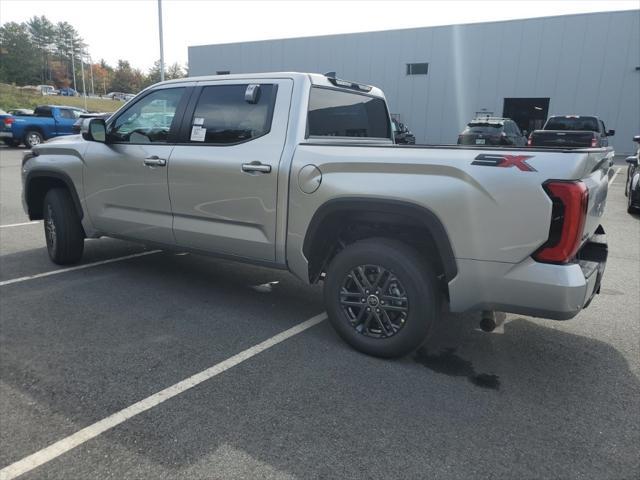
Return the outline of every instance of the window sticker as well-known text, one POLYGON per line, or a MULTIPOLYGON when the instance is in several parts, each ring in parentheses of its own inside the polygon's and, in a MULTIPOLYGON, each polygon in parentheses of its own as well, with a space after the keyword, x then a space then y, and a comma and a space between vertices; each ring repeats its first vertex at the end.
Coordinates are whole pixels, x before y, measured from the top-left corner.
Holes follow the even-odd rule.
POLYGON ((204 118, 196 117, 193 121, 193 125, 195 125, 202 126, 204 123, 204 118))
POLYGON ((199 142, 203 142, 205 141, 206 133, 206 128, 204 128, 198 125, 193 125, 192 128, 190 140, 193 141, 199 142))

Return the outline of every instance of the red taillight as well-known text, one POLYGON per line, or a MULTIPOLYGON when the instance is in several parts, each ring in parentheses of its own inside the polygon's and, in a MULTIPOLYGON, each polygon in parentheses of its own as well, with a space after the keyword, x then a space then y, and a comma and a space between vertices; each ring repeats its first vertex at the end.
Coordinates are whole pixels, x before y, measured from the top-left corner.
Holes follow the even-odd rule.
POLYGON ((14 122, 15 119, 12 117, 8 117, 4 119, 4 125, 7 127, 11 126, 14 122))
POLYGON ((591 147, 595 147, 599 146, 597 145, 598 141, 597 143, 597 138, 593 137, 591 140, 591 147))
POLYGON ((547 263, 566 263, 572 260, 579 249, 586 218, 588 202, 588 190, 582 181, 550 181, 545 183, 543 187, 553 202, 551 223, 548 241, 532 256, 535 260, 547 263))
POLYGON ((531 146, 532 144, 532 135, 530 135, 527 140, 527 146, 531 146))

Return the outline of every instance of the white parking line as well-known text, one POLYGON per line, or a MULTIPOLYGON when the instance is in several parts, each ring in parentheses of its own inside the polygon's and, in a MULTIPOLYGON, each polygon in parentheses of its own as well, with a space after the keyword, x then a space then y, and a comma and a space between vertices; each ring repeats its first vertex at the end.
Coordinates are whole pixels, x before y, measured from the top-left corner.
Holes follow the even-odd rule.
POLYGON ((27 222, 12 224, 0 225, 0 228, 6 228, 13 227, 24 226, 29 225, 42 223, 39 221, 29 221, 31 222, 27 222))
POLYGON ((44 464, 131 418, 156 406, 226 371, 239 364, 272 347, 316 325, 326 319, 326 314, 322 313, 307 320, 235 355, 205 370, 191 376, 140 401, 101 420, 51 445, 0 470, 0 480, 11 480, 44 464))
POLYGON ((616 171, 612 177, 609 181, 609 185, 611 185, 617 176, 620 171, 621 171, 622 167, 619 167, 616 171))
POLYGON ((76 266, 62 269, 55 270, 38 274, 16 278, 3 281, 0 282, 0 287, 12 284, 49 276, 92 267, 116 262, 152 254, 159 253, 161 250, 153 250, 151 251, 146 251, 134 254, 109 259, 76 266))

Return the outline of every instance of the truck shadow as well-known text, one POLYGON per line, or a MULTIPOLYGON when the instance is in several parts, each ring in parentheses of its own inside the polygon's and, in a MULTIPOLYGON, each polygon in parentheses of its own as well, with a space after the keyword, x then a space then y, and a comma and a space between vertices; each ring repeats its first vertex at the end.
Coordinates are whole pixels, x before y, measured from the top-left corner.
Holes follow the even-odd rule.
MULTIPOLYGON (((404 467, 408 478, 417 475, 425 455, 441 456, 432 442, 423 442, 426 430, 437 437, 439 445, 455 445, 453 468, 463 479, 470 472, 468 462, 492 449, 519 455, 531 462, 520 473, 539 472, 545 455, 560 462, 585 478, 604 478, 592 464, 581 466, 585 456, 604 466, 606 453, 599 442, 617 446, 618 467, 631 468, 640 438, 638 420, 629 420, 640 407, 640 383, 623 355, 614 346, 597 339, 568 332, 579 320, 563 323, 512 316, 497 334, 478 331, 478 315, 447 315, 431 339, 415 355, 391 362, 360 355, 344 344, 326 322, 245 364, 106 433, 101 439, 122 454, 138 457, 140 464, 155 464, 171 478, 189 478, 187 472, 231 447, 258 463, 303 479, 321 467, 324 478, 391 478, 404 467), (584 444, 580 456, 555 447, 593 437, 597 432, 598 442, 584 444), (386 408, 383 416, 363 415, 363 398, 386 408), (387 449, 404 452, 402 456, 377 464, 379 454, 387 449), (505 441, 515 431, 527 432, 515 445, 505 441)), ((148 309, 165 307, 169 316, 182 316, 170 303, 185 305, 201 303, 214 294, 237 306, 236 318, 252 308, 273 317, 321 304, 320 291, 300 285, 287 274, 196 257, 163 254, 117 267, 158 294, 148 299, 148 309)), ((104 398, 79 403, 72 399, 83 391, 55 396, 51 392, 72 389, 72 375, 59 371, 57 385, 34 369, 36 355, 30 347, 26 356, 9 359, 5 353, 4 381, 50 411, 78 421, 78 430, 87 424, 86 418, 101 418, 124 406, 104 398), (23 378, 33 374, 41 388, 30 388, 23 378)), ((113 300, 122 305, 105 314, 101 329, 94 334, 96 345, 128 326, 123 315, 127 308, 124 285, 113 300)), ((518 478, 517 465, 477 461, 476 477, 518 478)), ((238 321, 214 319, 200 334, 212 342, 233 341, 233 336, 207 333, 238 321)), ((114 374, 99 364, 87 367, 86 382, 102 389, 99 379, 114 374)), ((63 368, 75 364, 72 350, 49 352, 63 368)), ((193 373, 193 359, 186 359, 176 379, 193 373)), ((124 365, 125 378, 141 375, 134 365, 124 365)), ((153 352, 147 343, 132 343, 129 348, 153 352)), ((68 321, 82 325, 88 320, 80 315, 68 321)), ((166 370, 177 368, 168 361, 157 363, 166 370)), ((183 348, 182 357, 194 357, 194 352, 183 348)), ((162 334, 163 323, 149 321, 162 334)), ((109 469, 96 457, 96 469, 109 469)), ((260 476, 256 471, 247 473, 246 478, 260 476)))

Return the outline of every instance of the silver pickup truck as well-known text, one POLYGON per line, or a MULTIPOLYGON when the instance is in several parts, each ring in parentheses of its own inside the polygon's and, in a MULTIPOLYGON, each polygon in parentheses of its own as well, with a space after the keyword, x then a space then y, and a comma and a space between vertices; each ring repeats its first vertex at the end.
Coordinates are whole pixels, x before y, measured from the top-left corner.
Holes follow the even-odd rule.
POLYGON ((288 270, 304 282, 323 282, 327 314, 338 333, 355 348, 372 355, 391 357, 406 354, 421 344, 441 314, 443 301, 452 312, 499 310, 556 319, 573 318, 598 292, 608 252, 601 221, 607 196, 610 149, 561 150, 557 149, 394 145, 390 117, 383 93, 377 88, 316 74, 272 73, 189 78, 152 85, 108 119, 87 119, 81 135, 51 140, 26 153, 23 163, 24 207, 31 219, 43 219, 48 252, 53 262, 64 265, 81 259, 84 239, 107 236, 136 241, 163 248, 206 254, 288 270))

